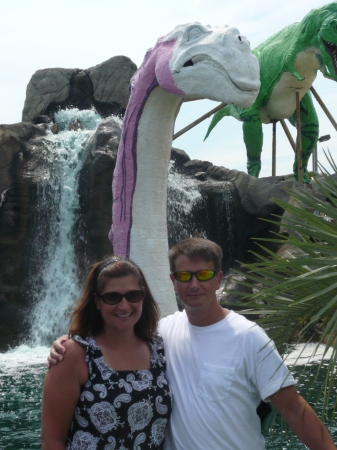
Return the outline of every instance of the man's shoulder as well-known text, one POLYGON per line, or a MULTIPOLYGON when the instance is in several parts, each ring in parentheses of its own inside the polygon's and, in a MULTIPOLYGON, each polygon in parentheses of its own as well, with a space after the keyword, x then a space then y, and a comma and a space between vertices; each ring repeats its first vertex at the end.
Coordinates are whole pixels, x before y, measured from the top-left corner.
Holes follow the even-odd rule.
POLYGON ((249 319, 242 315, 235 312, 235 311, 231 310, 229 314, 226 316, 227 322, 232 328, 240 330, 245 331, 252 329, 259 326, 254 322, 249 320, 249 319))
POLYGON ((249 338, 258 337, 262 338, 264 340, 269 339, 264 330, 258 325, 255 322, 251 321, 242 315, 238 314, 233 311, 227 316, 229 326, 232 328, 236 335, 249 335, 249 338))

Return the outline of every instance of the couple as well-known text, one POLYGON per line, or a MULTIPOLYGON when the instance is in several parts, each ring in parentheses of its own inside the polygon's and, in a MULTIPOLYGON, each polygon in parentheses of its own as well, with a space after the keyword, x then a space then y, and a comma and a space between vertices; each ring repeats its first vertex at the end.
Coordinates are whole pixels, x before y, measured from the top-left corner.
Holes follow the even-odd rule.
MULTIPOLYGON (((70 331, 73 338, 62 344, 67 348, 63 363, 51 368, 46 376, 43 398, 42 419, 42 449, 148 449, 193 450, 197 449, 226 450, 262 450, 264 446, 260 420, 255 410, 262 400, 270 400, 302 441, 311 449, 331 450, 336 448, 328 432, 311 408, 294 388, 295 382, 265 332, 241 316, 218 305, 216 295, 222 279, 221 265, 222 251, 216 243, 200 238, 191 238, 180 242, 169 251, 170 277, 185 309, 160 320, 158 326, 159 336, 154 334, 158 311, 141 271, 134 263, 124 258, 115 257, 95 266, 88 277, 84 292, 73 313, 70 331), (80 326, 81 312, 90 326, 80 326), (171 388, 173 396, 173 407, 170 419, 171 401, 171 388)), ((63 351, 59 340, 55 342, 49 360, 54 364, 63 357, 55 352, 63 351)))

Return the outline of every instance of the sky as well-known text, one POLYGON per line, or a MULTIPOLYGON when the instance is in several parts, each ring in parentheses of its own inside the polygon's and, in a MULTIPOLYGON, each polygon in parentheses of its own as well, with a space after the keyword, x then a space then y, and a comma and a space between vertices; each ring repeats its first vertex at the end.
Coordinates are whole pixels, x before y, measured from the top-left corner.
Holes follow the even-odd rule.
MULTIPOLYGON (((207 25, 228 25, 237 27, 242 35, 246 36, 253 48, 286 26, 299 21, 312 9, 323 6, 326 2, 314 0, 258 0, 239 0, 235 1, 221 0, 127 0, 59 0, 55 3, 43 0, 0 0, 1 11, 0 20, 0 124, 12 124, 20 121, 28 82, 36 70, 55 67, 87 69, 117 55, 127 55, 139 67, 148 48, 153 47, 159 37, 165 35, 179 24, 197 21, 207 25)), ((246 170, 246 152, 242 137, 242 124, 233 118, 225 118, 215 128, 207 141, 202 142, 211 119, 204 122, 173 142, 173 146, 185 150, 192 159, 206 160, 231 169, 246 170)), ((216 106, 216 102, 202 100, 183 104, 176 121, 175 131, 178 131, 216 106)), ((277 129, 277 175, 291 174, 294 156, 293 151, 279 123, 277 129)), ((330 134, 331 140, 318 146, 318 159, 326 166, 323 150, 328 148, 337 161, 337 133, 320 107, 314 100, 320 122, 320 136, 330 134)), ((337 86, 334 81, 326 79, 319 73, 313 85, 337 121, 337 86)), ((261 176, 271 176, 272 125, 263 125, 264 139, 261 176)), ((289 124, 292 134, 295 139, 295 129, 289 124)))

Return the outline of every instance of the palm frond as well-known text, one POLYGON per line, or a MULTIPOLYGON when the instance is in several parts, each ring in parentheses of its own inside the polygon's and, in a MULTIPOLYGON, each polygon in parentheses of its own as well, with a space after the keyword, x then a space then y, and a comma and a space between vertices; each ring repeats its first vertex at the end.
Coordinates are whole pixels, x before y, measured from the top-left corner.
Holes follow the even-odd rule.
MULTIPOLYGON (((273 200, 286 212, 282 217, 276 216, 265 221, 273 225, 281 225, 282 232, 274 232, 270 238, 256 241, 262 253, 253 252, 255 263, 243 264, 244 272, 236 271, 236 275, 245 278, 239 284, 246 288, 250 288, 250 292, 228 291, 241 296, 240 313, 259 315, 258 323, 264 328, 279 350, 285 357, 290 343, 309 342, 315 337, 316 344, 313 352, 317 352, 320 344, 326 344, 321 361, 312 382, 317 382, 327 352, 332 349, 328 367, 315 403, 323 403, 322 417, 326 417, 329 407, 334 418, 337 407, 337 400, 331 407, 331 396, 336 382, 337 338, 337 175, 331 175, 321 165, 322 175, 314 179, 313 189, 303 188, 292 190, 291 195, 292 200, 290 204, 278 199, 273 200), (289 257, 284 258, 269 249, 263 242, 271 243, 281 246, 286 244, 297 249, 297 257, 289 253, 289 257)), ((325 156, 336 173, 337 165, 328 151, 325 156)))

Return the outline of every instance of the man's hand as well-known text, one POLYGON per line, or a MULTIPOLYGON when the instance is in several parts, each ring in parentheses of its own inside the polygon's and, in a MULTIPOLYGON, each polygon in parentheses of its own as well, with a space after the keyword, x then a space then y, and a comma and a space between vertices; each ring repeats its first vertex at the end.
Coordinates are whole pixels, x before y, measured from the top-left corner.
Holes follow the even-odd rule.
POLYGON ((64 346, 62 344, 68 340, 69 340, 69 336, 68 335, 64 335, 55 340, 48 356, 47 361, 47 365, 48 369, 50 369, 52 365, 56 365, 58 362, 63 360, 63 354, 65 354, 66 350, 64 346))

